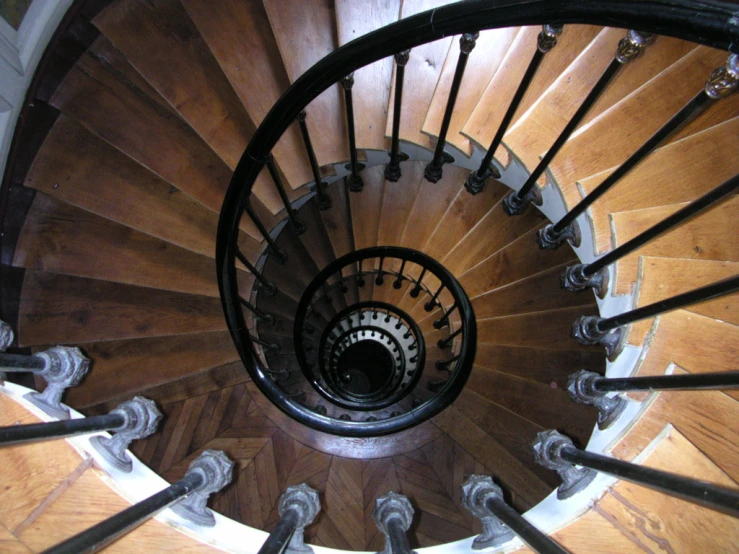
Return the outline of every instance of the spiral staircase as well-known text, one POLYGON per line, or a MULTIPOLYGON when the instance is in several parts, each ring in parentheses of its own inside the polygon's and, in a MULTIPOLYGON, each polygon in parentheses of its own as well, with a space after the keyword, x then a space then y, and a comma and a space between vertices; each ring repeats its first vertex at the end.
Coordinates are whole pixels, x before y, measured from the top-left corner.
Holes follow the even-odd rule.
MULTIPOLYGON (((322 495, 322 511, 306 532, 307 543, 344 550, 381 551, 384 539, 371 520, 375 498, 391 490, 407 495, 417 512, 409 536, 412 547, 462 548, 482 527, 463 507, 461 485, 470 474, 492 474, 513 507, 545 521, 556 540, 573 552, 732 551, 739 537, 737 520, 623 481, 602 482, 600 492, 580 502, 554 499, 560 476, 538 463, 530 446, 540 431, 556 428, 578 447, 737 488, 737 391, 630 392, 628 407, 611 429, 598 429, 598 409, 572 400, 567 391, 569 377, 581 368, 610 377, 697 374, 737 369, 737 296, 726 295, 628 325, 616 351, 572 339, 571 326, 581 316, 611 317, 737 275, 737 196, 730 197, 611 265, 603 290, 572 292, 561 287, 560 276, 569 265, 592 262, 739 174, 739 94, 722 98, 682 125, 577 219, 580 235, 551 250, 536 245, 542 229, 580 203, 703 88, 712 72, 726 63, 727 51, 668 36, 669 28, 616 74, 533 185, 541 192, 519 216, 506 214, 509 195, 522 187, 614 59, 625 29, 568 23, 543 58, 488 165, 483 158, 536 51, 542 25, 504 27, 412 45, 390 43, 391 55, 358 69, 304 106, 282 105, 303 113, 285 123, 270 109, 301 76, 332 51, 376 29, 446 4, 443 0, 82 1, 71 7, 39 67, 15 136, 3 185, 2 318, 15 328, 17 352, 37 352, 57 344, 80 346, 93 365, 83 383, 67 391, 63 402, 86 415, 106 413, 134 395, 154 399, 166 417, 157 433, 131 446, 139 460, 172 483, 204 449, 223 450, 237 465, 232 484, 212 498, 211 509, 248 527, 270 531, 278 524, 278 496, 289 485, 306 482, 322 495), (260 159, 243 153, 272 133, 277 144, 260 159), (487 171, 478 190, 467 179, 482 166, 487 171)), ((64 458, 23 516, 0 508, 0 551, 38 551, 78 531, 68 512, 93 490, 94 463, 64 458)), ((152 533, 115 543, 122 550, 206 549, 193 538, 152 533)), ((23 419, 18 409, 2 404, 3 426, 23 419)), ((87 525, 108 512, 84 502, 87 525)), ((26 493, 7 487, 8 507, 26 493)), ((348 50, 346 64, 367 54, 348 50)), ((27 456, 44 457, 43 447, 34 446, 27 456)), ((43 383, 19 380, 31 389, 43 383)))

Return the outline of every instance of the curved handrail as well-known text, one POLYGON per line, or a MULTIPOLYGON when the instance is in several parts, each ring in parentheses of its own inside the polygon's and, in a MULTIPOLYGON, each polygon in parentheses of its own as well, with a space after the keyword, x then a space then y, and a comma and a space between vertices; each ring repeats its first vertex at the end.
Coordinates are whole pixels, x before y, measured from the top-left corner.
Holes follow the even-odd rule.
MULTIPOLYGON (((258 128, 238 164, 225 197, 219 221, 217 236, 216 259, 220 293, 230 332, 246 368, 262 392, 273 402, 282 396, 279 389, 268 379, 249 338, 244 315, 238 307, 238 284, 235 264, 236 240, 229 240, 236 235, 243 210, 251 193, 252 186, 278 140, 306 106, 325 90, 353 71, 397 52, 451 35, 504 27, 550 23, 565 24, 578 23, 622 27, 635 27, 643 31, 676 37, 718 48, 736 50, 739 43, 739 25, 734 4, 713 0, 692 1, 682 0, 605 0, 591 3, 578 0, 512 0, 497 2, 486 0, 469 0, 414 15, 354 40, 326 56, 300 77, 281 97, 258 128)), ((290 416, 315 428, 324 428, 329 420, 334 424, 331 431, 353 436, 375 436, 395 431, 382 422, 365 423, 360 433, 355 422, 340 422, 312 413, 290 399, 277 404, 290 416)), ((421 413, 409 412, 413 425, 421 413)))

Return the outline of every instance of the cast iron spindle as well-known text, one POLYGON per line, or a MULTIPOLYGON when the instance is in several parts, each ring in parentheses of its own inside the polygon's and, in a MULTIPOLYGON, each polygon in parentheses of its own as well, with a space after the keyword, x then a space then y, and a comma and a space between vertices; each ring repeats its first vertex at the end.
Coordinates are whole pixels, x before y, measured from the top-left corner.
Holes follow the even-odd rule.
POLYGON ((364 184, 359 172, 361 168, 358 159, 358 155, 356 146, 355 127, 353 105, 352 90, 354 83, 354 79, 353 72, 341 80, 341 84, 344 91, 346 110, 348 132, 350 156, 350 163, 348 168, 351 170, 351 174, 345 178, 348 188, 351 192, 360 192, 363 188, 364 184))
POLYGON ((453 163, 454 158, 444 151, 446 144, 446 138, 451 121, 456 101, 461 83, 466 67, 469 55, 476 45, 476 41, 479 36, 479 32, 464 33, 460 38, 460 52, 452 82, 446 107, 438 137, 433 159, 425 168, 424 176, 429 182, 436 183, 441 179, 443 172, 443 163, 453 163))
POLYGON ((272 314, 267 314, 262 311, 247 300, 242 297, 239 297, 241 304, 247 309, 252 312, 257 320, 262 322, 268 326, 272 326, 276 320, 272 314))
POLYGON ((292 206, 289 200, 278 172, 272 154, 269 154, 266 160, 266 164, 271 177, 280 196, 286 211, 289 221, 290 230, 299 235, 306 231, 306 224, 298 219, 296 211, 292 206))
POLYGON ((563 29, 562 25, 544 25, 537 39, 537 49, 533 56, 518 88, 512 99, 496 133, 477 171, 470 173, 464 186, 468 192, 474 195, 483 191, 485 183, 489 177, 500 178, 501 174, 493 163, 494 156, 519 106, 545 55, 557 44, 557 40, 563 29))
POLYGON ((287 254, 279 248, 261 221, 251 207, 250 203, 246 203, 244 210, 253 222, 264 239, 267 243, 273 255, 276 262, 283 265, 287 259, 287 254))
POLYGON ((402 97, 405 66, 409 60, 410 50, 406 50, 395 54, 396 70, 394 98, 393 125, 390 157, 390 161, 385 169, 385 179, 392 182, 397 182, 401 176, 400 162, 408 159, 408 155, 404 153, 400 152, 400 145, 399 136, 401 113, 402 97))
POLYGON ((320 171, 313 146, 310 137, 306 122, 307 115, 305 110, 300 112, 297 118, 308 158, 310 163, 315 185, 315 191, 317 195, 319 208, 321 210, 328 210, 331 206, 331 198, 325 193, 325 185, 322 180, 320 175, 320 171))
POLYGON ((249 261, 243 253, 238 249, 235 254, 237 258, 255 278, 259 284, 262 291, 269 296, 276 294, 277 290, 276 286, 268 281, 249 261))

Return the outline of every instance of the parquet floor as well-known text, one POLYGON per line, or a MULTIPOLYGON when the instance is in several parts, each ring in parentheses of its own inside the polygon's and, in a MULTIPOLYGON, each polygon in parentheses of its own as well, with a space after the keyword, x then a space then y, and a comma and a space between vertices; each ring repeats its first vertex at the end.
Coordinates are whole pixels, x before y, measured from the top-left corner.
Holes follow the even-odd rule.
POLYGON ((171 483, 182 477, 192 459, 206 448, 223 450, 238 464, 232 485, 211 499, 211 507, 220 513, 254 527, 271 530, 278 520, 276 505, 280 495, 288 485, 306 482, 321 493, 322 510, 315 523, 306 530, 307 539, 314 544, 353 550, 381 550, 384 542, 371 517, 376 497, 392 490, 408 496, 416 511, 410 535, 412 547, 428 546, 460 539, 480 532, 479 525, 461 507, 460 484, 471 473, 493 473, 443 432, 423 446, 401 455, 367 460, 345 458, 321 452, 300 443, 272 422, 259 407, 247 387, 247 382, 163 406, 166 419, 159 432, 135 447, 135 453, 171 483))

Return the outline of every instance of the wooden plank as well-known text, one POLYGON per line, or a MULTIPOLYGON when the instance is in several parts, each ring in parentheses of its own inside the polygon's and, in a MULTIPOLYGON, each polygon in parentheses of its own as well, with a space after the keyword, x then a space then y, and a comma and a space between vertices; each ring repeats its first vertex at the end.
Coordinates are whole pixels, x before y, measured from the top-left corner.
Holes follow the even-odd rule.
POLYGON ((377 234, 384 195, 385 180, 382 165, 366 169, 362 173, 364 188, 361 193, 349 195, 355 247, 359 249, 377 246, 377 234))
MULTIPOLYGON (((638 287, 636 305, 638 307, 649 305, 695 289, 736 275, 739 269, 739 263, 707 260, 690 260, 646 257, 640 259, 640 269, 641 281, 638 287)), ((738 325, 739 321, 739 301, 735 296, 727 295, 716 299, 691 305, 685 308, 687 311, 738 325)), ((627 338, 631 344, 638 345, 643 342, 653 323, 652 318, 633 323, 627 338)))
POLYGON ((88 211, 200 254, 213 258, 215 254, 214 238, 217 225, 217 216, 154 174, 94 135, 65 115, 61 115, 48 135, 25 180, 25 185, 88 211))
MULTIPOLYGON (((258 125, 290 84, 262 2, 256 1, 224 0, 215 5, 207 0, 183 0, 184 6, 232 85, 253 122, 258 125)), ((293 125, 283 135, 273 151, 277 162, 292 190, 313 180, 304 147, 297 126, 293 125)))
MULTIPOLYGON (((572 350, 577 343, 570 336, 571 325, 578 317, 586 315, 597 315, 598 311, 593 307, 585 307, 580 306, 568 308, 518 315, 478 320, 478 340, 482 342, 505 345, 555 349, 560 350, 572 350)), ((595 351, 597 347, 581 347, 586 351, 591 350, 595 351)))
POLYGON ((564 247, 553 250, 545 250, 535 247, 536 233, 543 224, 524 234, 468 270, 457 279, 471 298, 510 284, 540 272, 565 263, 574 263, 576 259, 574 252, 569 247, 564 247))
MULTIPOLYGON (((613 517, 616 522, 634 536, 639 543, 651 551, 659 550, 693 552, 702 551, 711 552, 732 551, 735 547, 739 524, 735 518, 664 494, 626 481, 620 481, 598 504, 599 510, 613 517)), ((644 462, 645 466, 682 475, 736 489, 737 483, 730 478, 695 446, 677 430, 673 428, 644 462)))
POLYGON ((331 519, 346 541, 354 549, 363 549, 365 545, 365 524, 363 498, 362 461, 333 456, 330 467, 325 495, 325 516, 331 519))
POLYGON ((208 399, 209 395, 201 395, 201 396, 190 398, 184 401, 182 409, 177 420, 177 423, 172 433, 165 449, 161 460, 152 460, 153 464, 158 462, 159 473, 163 473, 173 466, 182 461, 190 452, 190 445, 198 422, 208 399))
POLYGON ((559 277, 566 266, 562 265, 505 286, 472 299, 472 304, 476 318, 486 318, 536 312, 578 306, 593 306, 595 302, 594 294, 587 292, 583 294, 575 293, 562 289, 559 277))
MULTIPOLYGON (((379 535, 384 541, 384 537, 377 529, 371 515, 375 507, 376 499, 389 492, 399 492, 400 486, 395 471, 395 466, 390 458, 362 461, 363 468, 362 472, 363 492, 364 516, 365 542, 370 549, 379 535)), ((381 543, 378 550, 383 547, 385 543, 381 543)))
POLYGON ((83 408, 106 401, 138 393, 148 396, 148 389, 178 381, 237 360, 238 356, 228 331, 191 335, 108 341, 86 344, 84 348, 85 353, 94 363, 93 369, 80 385, 69 390, 65 398, 68 403, 76 408, 83 408))
MULTIPOLYGON (((385 130, 393 67, 393 59, 389 57, 354 71, 353 99, 357 148, 389 150, 389 142, 385 136, 385 130)), ((338 46, 342 46, 348 42, 398 20, 402 0, 374 0, 358 3, 351 0, 337 0, 335 4, 337 27, 338 46)))
MULTIPOLYGON (((19 538, 34 551, 44 550, 62 541, 127 508, 130 504, 108 487, 96 470, 91 469, 86 472, 40 515, 34 526, 25 530, 19 538), (70 519, 70 514, 76 515, 70 519)), ((127 552, 156 551, 163 544, 182 552, 217 552, 213 548, 197 541, 156 520, 152 519, 127 534, 106 548, 111 552, 127 552)))
POLYGON ((36 195, 16 247, 13 265, 18 267, 172 291, 215 297, 219 296, 214 264, 211 259, 72 206, 41 193, 36 195))
MULTIPOLYGON (((331 209, 319 212, 324 227, 333 248, 334 259, 354 251, 351 216, 349 204, 349 192, 344 181, 340 180, 331 185, 327 188, 327 192, 332 201, 332 205, 331 209)), ((326 266, 320 266, 321 269, 326 266)))
MULTIPOLYGON (((286 71, 292 83, 318 61, 337 48, 338 43, 333 2, 326 0, 312 0, 308 2, 297 0, 266 0, 264 4, 286 71)), ((323 165, 348 160, 348 150, 346 144, 346 130, 344 110, 340 96, 340 84, 335 84, 318 96, 306 109, 308 116, 306 121, 319 165, 323 165)))
MULTIPOLYGON (((404 84, 400 122, 400 139, 430 149, 434 149, 434 141, 421 130, 432 101, 435 89, 453 37, 447 37, 442 39, 413 48, 405 68, 404 84)), ((401 10, 401 19, 421 12, 449 3, 445 0, 403 0, 401 10)), ((385 136, 392 136, 392 123, 394 111, 394 97, 396 72, 394 67, 390 96, 388 102, 388 115, 385 130, 385 136)))
MULTIPOLYGON (((685 259, 739 261, 739 243, 736 239, 734 224, 735 215, 739 206, 739 199, 735 196, 704 213, 686 222, 642 247, 636 252, 621 259, 618 263, 616 271, 615 293, 626 294, 631 291, 632 283, 637 281, 639 256, 679 258, 685 259)), ((684 208, 687 204, 674 204, 665 206, 611 214, 616 246, 623 244, 680 209, 684 208)))
MULTIPOLYGON (((504 139, 505 143, 516 155, 530 171, 537 166, 540 158, 552 145, 607 67, 613 61, 619 41, 625 34, 624 29, 604 28, 579 54, 572 62, 541 95, 507 132, 504 139)), ((555 52, 560 48, 559 43, 551 52, 555 52)))
MULTIPOLYGON (((606 195, 592 206, 590 210, 596 232, 597 248, 603 252, 612 244, 609 214, 613 213, 691 201, 713 189, 739 172, 739 162, 727 153, 734 148, 739 148, 739 118, 735 118, 657 150, 619 182, 614 193, 606 195), (652 186, 644 188, 643 182, 649 182, 652 186), (679 165, 683 169, 677 172, 673 169, 679 165)), ((582 180, 580 184, 586 193, 590 192, 608 176, 614 168, 582 180)), ((568 202, 575 202, 575 197, 570 195, 568 202)), ((582 196, 577 192, 577 200, 582 196)))
POLYGON ((219 299, 193 295, 189 295, 153 289, 27 270, 25 276, 20 304, 18 335, 20 344, 24 346, 64 343, 96 342, 104 340, 199 333, 226 329, 219 299))
MULTIPOLYGON (((0 523, 9 529, 14 530, 26 520, 44 500, 62 485, 70 474, 78 467, 83 460, 70 445, 63 441, 52 441, 43 443, 33 443, 3 448, 0 452, 4 470, 0 473, 0 488, 3 492, 3 501, 0 505, 0 523)), ((16 402, 4 394, 0 393, 0 425, 5 426, 37 423, 41 421, 16 402)))
MULTIPOLYGON (((464 75, 454 107, 448 133, 447 141, 469 156, 472 151, 470 141, 459 133, 478 104, 482 95, 495 74, 520 30, 519 26, 500 29, 482 31, 468 59, 464 75)), ((460 52, 460 43, 456 36, 451 44, 434 92, 430 107, 423 124, 423 132, 433 137, 437 137, 440 130, 460 52)))
MULTIPOLYGON (((726 52, 698 46, 687 55, 615 105, 587 126, 582 128, 568 141, 550 166, 553 176, 568 199, 576 190, 575 183, 581 179, 620 164, 640 146, 663 124, 690 100, 696 94, 702 90, 708 77, 715 68, 724 64, 726 60, 726 52)), ((690 122, 683 130, 681 136, 689 136, 712 126, 717 123, 705 115, 690 122)), ((736 114, 737 98, 726 99, 726 106, 732 105, 736 114)), ((670 137, 673 142, 677 137, 670 137)))
POLYGON ((417 196, 424 186, 423 172, 426 165, 422 162, 407 162, 402 165, 402 175, 398 182, 385 182, 382 206, 378 225, 377 246, 397 245, 398 240, 402 235, 417 196))

